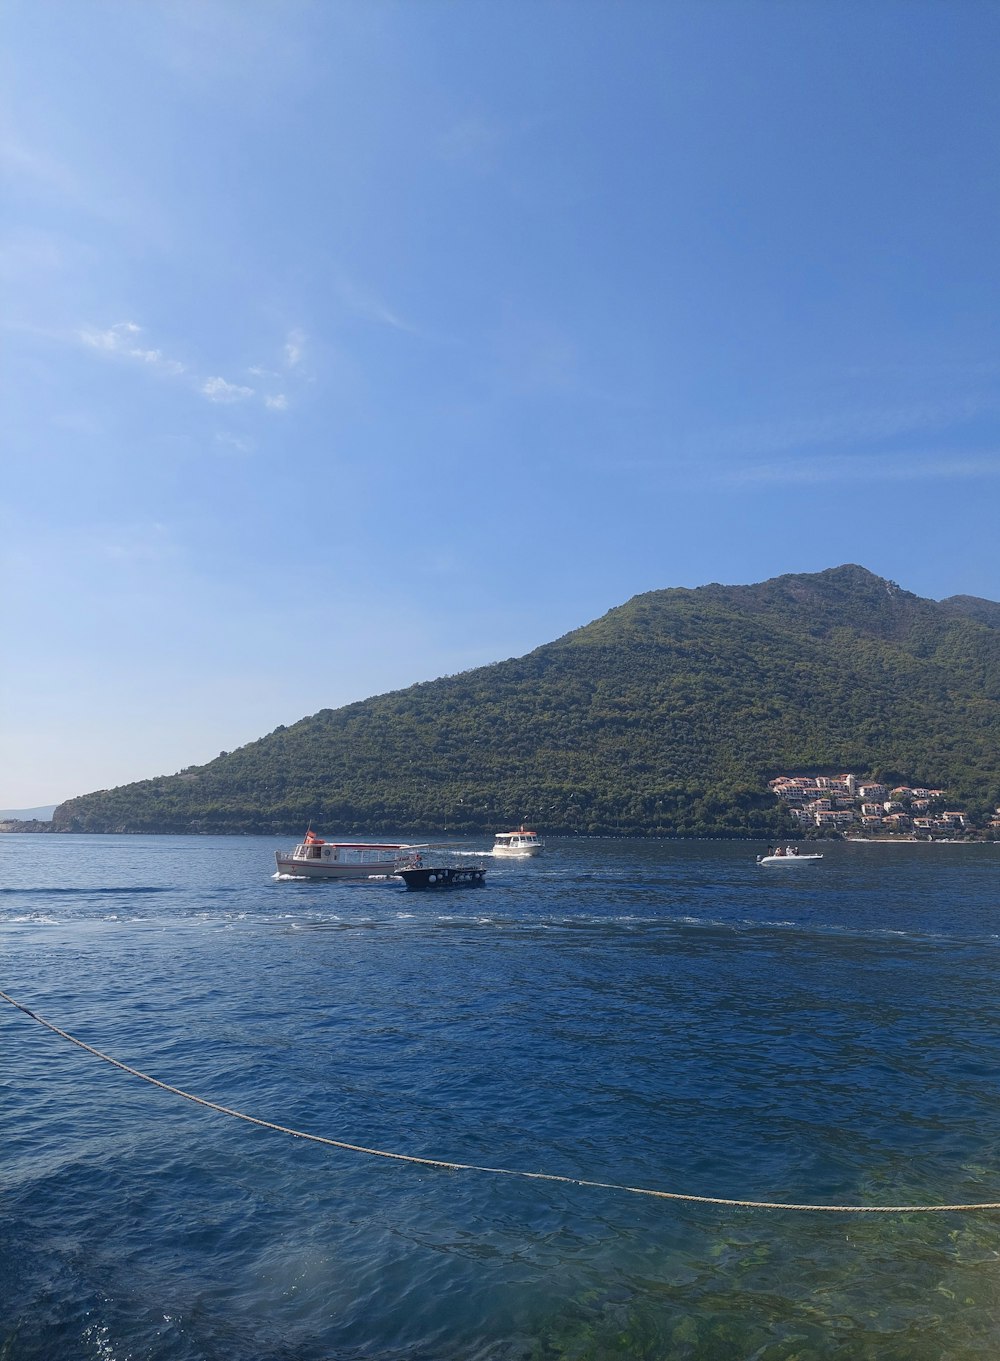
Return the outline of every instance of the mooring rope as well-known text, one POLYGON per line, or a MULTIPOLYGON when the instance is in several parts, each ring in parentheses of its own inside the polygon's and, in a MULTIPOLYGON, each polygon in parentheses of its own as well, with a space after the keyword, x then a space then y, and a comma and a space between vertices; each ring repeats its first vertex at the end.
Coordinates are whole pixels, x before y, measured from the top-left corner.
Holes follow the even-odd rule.
POLYGON ((0 998, 54 1034, 114 1067, 155 1087, 208 1109, 252 1125, 325 1146, 441 1170, 471 1172, 614 1191, 656 1199, 733 1208, 778 1211, 863 1214, 941 1213, 999 1210, 1000 1202, 918 1205, 854 1205, 794 1203, 717 1197, 659 1190, 548 1173, 464 1163, 383 1150, 309 1133, 256 1117, 197 1095, 158 1079, 107 1054, 57 1026, 1 990, 0 998))

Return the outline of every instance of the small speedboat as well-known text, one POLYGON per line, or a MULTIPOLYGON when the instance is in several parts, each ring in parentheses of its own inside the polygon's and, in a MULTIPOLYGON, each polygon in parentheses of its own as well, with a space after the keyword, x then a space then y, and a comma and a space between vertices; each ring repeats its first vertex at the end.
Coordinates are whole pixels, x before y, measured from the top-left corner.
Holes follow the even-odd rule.
POLYGON ((819 853, 811 853, 801 854, 794 847, 779 848, 763 856, 757 856, 757 865, 777 865, 810 863, 823 859, 823 855, 819 853))

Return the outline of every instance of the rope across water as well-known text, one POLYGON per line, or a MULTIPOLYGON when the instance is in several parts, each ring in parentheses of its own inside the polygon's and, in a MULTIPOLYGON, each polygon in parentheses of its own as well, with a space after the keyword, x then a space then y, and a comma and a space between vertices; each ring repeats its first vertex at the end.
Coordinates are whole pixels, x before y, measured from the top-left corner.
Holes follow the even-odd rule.
POLYGON ((728 1198, 666 1191, 555 1174, 464 1163, 383 1150, 305 1132, 253 1116, 199 1096, 151 1076, 99 1050, 47 1020, 0 989, 0 998, 49 1031, 106 1063, 155 1087, 203 1107, 252 1125, 325 1146, 441 1170, 470 1172, 609 1190, 656 1199, 733 1208, 776 1211, 860 1214, 889 1214, 991 1211, 1000 1210, 1000 1202, 918 1205, 829 1205, 728 1198))

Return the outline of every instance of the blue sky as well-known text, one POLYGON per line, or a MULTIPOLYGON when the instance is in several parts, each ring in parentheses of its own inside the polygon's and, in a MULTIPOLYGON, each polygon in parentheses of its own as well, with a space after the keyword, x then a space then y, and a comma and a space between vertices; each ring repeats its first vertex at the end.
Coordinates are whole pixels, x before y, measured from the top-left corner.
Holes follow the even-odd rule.
POLYGON ((856 561, 926 597, 966 593, 998 599, 998 130, 1000 126, 1000 7, 991 3, 844 3, 443 0, 189 0, 6 0, 2 86, 3 471, 0 500, 5 643, 0 681, 0 807, 29 807, 199 763, 314 711, 531 650, 647 589, 740 582, 856 561))

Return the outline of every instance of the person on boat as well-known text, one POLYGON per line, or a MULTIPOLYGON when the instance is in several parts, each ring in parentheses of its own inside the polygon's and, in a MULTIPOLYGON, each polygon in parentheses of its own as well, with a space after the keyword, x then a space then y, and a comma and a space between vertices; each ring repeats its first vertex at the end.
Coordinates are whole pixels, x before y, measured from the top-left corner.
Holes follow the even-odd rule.
POLYGON ((774 857, 783 857, 786 853, 785 849, 779 846, 775 848, 774 853, 774 857))

